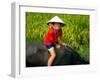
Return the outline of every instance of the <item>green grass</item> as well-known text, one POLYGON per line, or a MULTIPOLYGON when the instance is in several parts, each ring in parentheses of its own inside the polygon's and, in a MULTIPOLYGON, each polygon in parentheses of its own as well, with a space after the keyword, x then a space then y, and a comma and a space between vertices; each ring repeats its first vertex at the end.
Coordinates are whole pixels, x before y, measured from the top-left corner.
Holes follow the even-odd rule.
POLYGON ((32 41, 41 42, 43 43, 45 35, 49 29, 50 27, 46 24, 48 20, 49 20, 53 17, 55 16, 59 16, 65 23, 66 25, 62 28, 63 32, 63 36, 64 42, 68 44, 77 51, 80 55, 82 57, 86 60, 88 61, 89 59, 89 39, 90 41, 89 32, 89 15, 82 15, 66 14, 57 14, 41 13, 35 13, 27 12, 26 15, 26 42, 27 44, 31 42, 32 41))

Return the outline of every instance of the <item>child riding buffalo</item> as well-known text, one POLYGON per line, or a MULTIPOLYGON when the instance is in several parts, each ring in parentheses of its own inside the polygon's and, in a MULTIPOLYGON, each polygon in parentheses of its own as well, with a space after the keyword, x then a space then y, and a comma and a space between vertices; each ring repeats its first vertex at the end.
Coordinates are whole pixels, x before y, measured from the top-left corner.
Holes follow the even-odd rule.
POLYGON ((66 25, 65 24, 58 16, 56 16, 54 17, 49 21, 48 22, 47 24, 51 25, 50 26, 50 28, 45 37, 44 42, 44 43, 48 50, 50 54, 50 57, 49 57, 47 65, 50 66, 51 66, 56 56, 56 54, 54 48, 54 47, 59 48, 61 47, 61 43, 60 45, 59 40, 62 40, 61 36, 62 38, 62 26, 66 25))

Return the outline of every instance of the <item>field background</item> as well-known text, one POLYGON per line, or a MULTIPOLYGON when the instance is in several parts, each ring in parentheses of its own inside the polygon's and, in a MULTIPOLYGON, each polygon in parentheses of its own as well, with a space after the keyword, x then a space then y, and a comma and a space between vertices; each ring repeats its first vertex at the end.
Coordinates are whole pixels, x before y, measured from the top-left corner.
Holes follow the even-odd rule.
POLYGON ((47 21, 49 21, 52 17, 57 16, 58 16, 64 21, 66 25, 62 28, 63 32, 63 34, 64 42, 69 45, 79 53, 79 55, 87 61, 89 61, 89 43, 90 39, 89 35, 90 37, 89 30, 89 15, 82 15, 66 14, 53 14, 49 13, 51 14, 47 13, 36 13, 26 12, 26 44, 28 44, 33 41, 34 42, 38 42, 43 43, 44 39, 45 36, 50 27, 47 25, 47 21))

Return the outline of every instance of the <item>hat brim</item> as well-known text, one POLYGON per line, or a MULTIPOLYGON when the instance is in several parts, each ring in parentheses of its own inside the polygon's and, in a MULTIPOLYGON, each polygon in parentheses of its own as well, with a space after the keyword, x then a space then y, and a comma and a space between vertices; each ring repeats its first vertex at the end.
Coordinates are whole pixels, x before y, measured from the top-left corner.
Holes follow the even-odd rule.
POLYGON ((59 23, 63 25, 61 26, 63 26, 67 25, 65 23, 57 22, 47 22, 47 25, 54 23, 59 23))

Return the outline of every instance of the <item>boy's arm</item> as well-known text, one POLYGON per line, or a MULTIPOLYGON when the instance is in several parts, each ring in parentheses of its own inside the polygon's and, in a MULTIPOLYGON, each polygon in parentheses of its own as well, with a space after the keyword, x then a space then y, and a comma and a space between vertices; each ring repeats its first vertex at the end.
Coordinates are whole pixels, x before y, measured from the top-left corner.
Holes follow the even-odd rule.
POLYGON ((59 38, 57 43, 55 44, 60 44, 66 46, 65 42, 64 44, 65 41, 63 37, 61 36, 63 36, 62 33, 62 29, 61 29, 59 38))
POLYGON ((62 38, 63 34, 62 29, 60 29, 60 35, 59 39, 60 43, 63 43, 64 41, 63 36, 62 38))
POLYGON ((64 41, 63 37, 61 35, 59 38, 59 43, 63 43, 64 41))
POLYGON ((61 44, 65 46, 66 46, 66 43, 64 43, 65 41, 62 36, 59 38, 60 44, 61 44))

